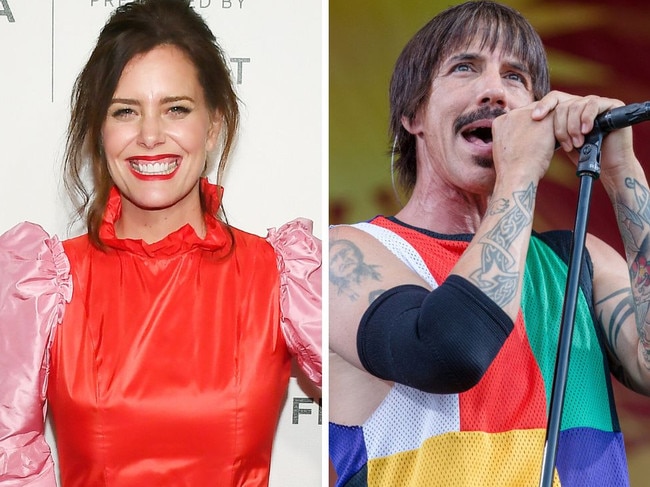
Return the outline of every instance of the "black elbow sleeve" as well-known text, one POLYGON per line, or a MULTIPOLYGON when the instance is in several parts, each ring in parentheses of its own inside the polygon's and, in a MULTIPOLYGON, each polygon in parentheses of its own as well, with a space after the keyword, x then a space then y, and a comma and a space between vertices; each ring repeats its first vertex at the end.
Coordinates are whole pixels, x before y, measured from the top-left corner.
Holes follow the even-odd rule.
POLYGON ((515 325, 505 312, 472 283, 457 275, 450 275, 444 283, 431 292, 422 287, 414 285, 404 285, 393 288, 380 295, 370 306, 363 315, 357 335, 357 348, 361 364, 375 376, 407 385, 431 393, 447 394, 465 391, 477 384, 498 353, 515 325))

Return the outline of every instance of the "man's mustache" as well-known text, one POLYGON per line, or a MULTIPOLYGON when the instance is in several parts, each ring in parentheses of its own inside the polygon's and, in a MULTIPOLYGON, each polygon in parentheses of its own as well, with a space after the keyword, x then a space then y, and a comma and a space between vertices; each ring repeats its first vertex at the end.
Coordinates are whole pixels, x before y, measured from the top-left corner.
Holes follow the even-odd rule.
POLYGON ((506 113, 505 109, 498 107, 490 107, 486 105, 472 112, 460 115, 456 120, 454 124, 454 130, 457 135, 465 126, 479 120, 489 119, 493 119, 506 113))

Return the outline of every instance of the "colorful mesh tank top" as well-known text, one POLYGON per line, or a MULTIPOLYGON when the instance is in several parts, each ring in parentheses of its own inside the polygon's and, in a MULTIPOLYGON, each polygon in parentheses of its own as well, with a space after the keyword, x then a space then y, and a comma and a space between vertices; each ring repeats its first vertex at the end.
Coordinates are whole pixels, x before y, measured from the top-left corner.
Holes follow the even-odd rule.
MULTIPOLYGON (((513 331, 479 383, 464 393, 448 395, 430 394, 396 383, 385 399, 364 424, 351 426, 330 423, 330 456, 338 475, 337 487, 413 487, 418 486, 437 487, 522 487, 539 485, 548 408, 551 392, 570 247, 570 232, 551 232, 532 236, 528 251, 520 312, 513 331)), ((602 334, 594 319, 591 295, 590 261, 583 266, 557 456, 554 486, 571 487, 602 485, 612 487, 629 485, 623 439, 616 413, 602 334)), ((472 235, 444 236, 402 224, 393 219, 378 217, 358 226, 376 237, 433 287, 444 280, 471 240, 472 235)))

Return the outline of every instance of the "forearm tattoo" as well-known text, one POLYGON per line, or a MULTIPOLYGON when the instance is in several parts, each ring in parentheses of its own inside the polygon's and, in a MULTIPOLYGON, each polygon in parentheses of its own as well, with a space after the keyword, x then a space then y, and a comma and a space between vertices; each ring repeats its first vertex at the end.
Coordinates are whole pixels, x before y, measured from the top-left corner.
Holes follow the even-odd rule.
POLYGON ((491 204, 488 213, 492 215, 503 213, 503 216, 490 231, 480 238, 479 242, 482 246, 481 267, 470 275, 470 279, 498 305, 503 306, 509 303, 516 295, 520 277, 518 270, 518 263, 511 253, 511 247, 513 243, 531 223, 533 217, 532 212, 536 191, 536 187, 532 182, 526 190, 513 193, 513 206, 505 199, 497 200, 491 204))
POLYGON ((650 318, 649 314, 650 306, 650 247, 649 243, 650 229, 650 190, 635 179, 626 177, 625 186, 632 190, 634 205, 629 206, 621 201, 617 201, 615 207, 618 222, 626 253, 630 277, 631 288, 635 311, 636 326, 640 341, 643 347, 646 368, 650 368, 650 318))
MULTIPOLYGON (((341 239, 330 241, 329 248, 330 252, 329 273, 329 278, 331 283, 337 291, 337 294, 346 296, 352 301, 359 299, 360 286, 363 282, 368 280, 381 281, 382 277, 378 269, 380 266, 367 264, 364 260, 364 256, 359 247, 349 240, 341 239)), ((375 290, 369 293, 368 299, 371 303, 384 290, 375 290)))

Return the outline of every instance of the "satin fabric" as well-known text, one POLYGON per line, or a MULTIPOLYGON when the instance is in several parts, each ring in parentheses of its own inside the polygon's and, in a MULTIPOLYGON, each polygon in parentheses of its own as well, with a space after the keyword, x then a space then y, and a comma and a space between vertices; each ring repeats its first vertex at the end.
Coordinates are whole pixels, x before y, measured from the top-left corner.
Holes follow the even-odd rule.
MULTIPOLYGON (((53 343, 51 373, 48 397, 54 421, 63 487, 126 486, 267 486, 272 442, 289 375, 290 356, 280 330, 279 275, 273 248, 264 239, 232 228, 235 246, 229 253, 229 235, 217 219, 207 216, 207 237, 201 240, 188 225, 155 244, 116 238, 113 225, 120 215, 120 196, 113 190, 100 234, 107 248, 104 252, 91 245, 86 235, 63 243, 73 271, 74 294, 53 343)), ((204 182, 201 190, 212 197, 211 206, 218 205, 218 190, 204 182)))
POLYGON ((34 224, 22 223, 0 236, 0 482, 3 487, 56 487, 55 476, 50 450, 44 438, 45 393, 47 385, 48 351, 54 333, 72 293, 72 282, 69 273, 69 264, 60 241, 55 237, 50 238, 42 228, 34 224))
POLYGON ((322 383, 322 301, 321 288, 322 284, 321 259, 322 243, 312 235, 312 223, 309 219, 299 218, 284 225, 277 230, 273 228, 268 229, 267 241, 273 246, 276 253, 277 266, 280 273, 280 294, 281 328, 290 351, 296 358, 298 364, 310 380, 320 387, 322 383))

